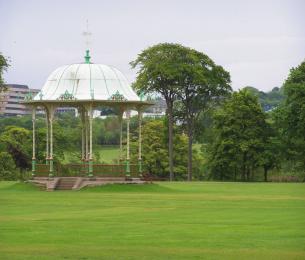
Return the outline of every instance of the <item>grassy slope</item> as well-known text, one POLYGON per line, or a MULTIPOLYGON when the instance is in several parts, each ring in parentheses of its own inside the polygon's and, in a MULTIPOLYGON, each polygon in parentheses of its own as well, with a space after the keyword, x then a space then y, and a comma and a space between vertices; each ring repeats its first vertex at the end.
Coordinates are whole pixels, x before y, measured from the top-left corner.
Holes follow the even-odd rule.
POLYGON ((142 186, 130 185, 113 185, 88 189, 76 192, 71 191, 47 193, 24 184, 5 182, 0 183, 0 259, 7 259, 203 259, 305 259, 305 184, 207 183, 160 183, 142 186))

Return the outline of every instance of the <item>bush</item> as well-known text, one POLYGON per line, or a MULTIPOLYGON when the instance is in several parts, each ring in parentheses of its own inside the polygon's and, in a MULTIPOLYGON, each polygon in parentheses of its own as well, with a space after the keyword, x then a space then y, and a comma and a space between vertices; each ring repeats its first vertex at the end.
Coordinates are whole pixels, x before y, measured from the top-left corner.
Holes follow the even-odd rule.
POLYGON ((287 172, 285 172, 281 171, 277 172, 268 177, 268 181, 275 182, 305 182, 305 172, 303 171, 293 171, 287 172))
POLYGON ((5 152, 0 152, 0 180, 17 180, 18 178, 18 172, 17 172, 15 163, 12 157, 9 153, 5 152))

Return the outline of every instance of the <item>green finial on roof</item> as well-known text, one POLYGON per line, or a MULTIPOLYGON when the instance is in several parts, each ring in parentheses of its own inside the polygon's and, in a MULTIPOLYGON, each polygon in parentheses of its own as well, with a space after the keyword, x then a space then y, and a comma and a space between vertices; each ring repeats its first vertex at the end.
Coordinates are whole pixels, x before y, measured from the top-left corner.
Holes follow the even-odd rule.
POLYGON ((89 54, 89 50, 86 50, 86 56, 84 57, 85 59, 85 63, 89 64, 90 62, 90 58, 91 58, 89 54))

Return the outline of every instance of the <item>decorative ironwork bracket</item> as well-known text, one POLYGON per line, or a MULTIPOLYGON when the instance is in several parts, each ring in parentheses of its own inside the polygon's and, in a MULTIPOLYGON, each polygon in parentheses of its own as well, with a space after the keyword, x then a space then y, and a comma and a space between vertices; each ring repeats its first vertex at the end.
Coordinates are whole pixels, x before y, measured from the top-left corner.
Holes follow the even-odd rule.
POLYGON ((123 96, 125 95, 120 94, 118 90, 115 94, 111 95, 111 98, 110 96, 109 100, 122 101, 127 101, 127 99, 123 96))
POLYGON ((25 101, 29 101, 33 100, 33 96, 31 92, 30 92, 26 94, 24 98, 25 101))
POLYGON ((66 89, 65 93, 59 96, 58 100, 76 100, 76 98, 72 95, 74 94, 69 93, 66 89))

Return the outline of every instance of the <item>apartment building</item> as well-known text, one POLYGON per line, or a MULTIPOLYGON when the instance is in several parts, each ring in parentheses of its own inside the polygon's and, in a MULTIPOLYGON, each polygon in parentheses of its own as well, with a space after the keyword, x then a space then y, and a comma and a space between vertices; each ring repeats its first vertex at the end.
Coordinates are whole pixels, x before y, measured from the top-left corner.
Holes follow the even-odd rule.
POLYGON ((30 93, 34 96, 40 91, 37 89, 31 89, 27 86, 25 85, 13 84, 9 84, 5 86, 7 87, 7 91, 0 93, 0 116, 14 116, 30 114, 31 113, 29 109, 24 105, 19 102, 23 101, 26 96, 30 93))

